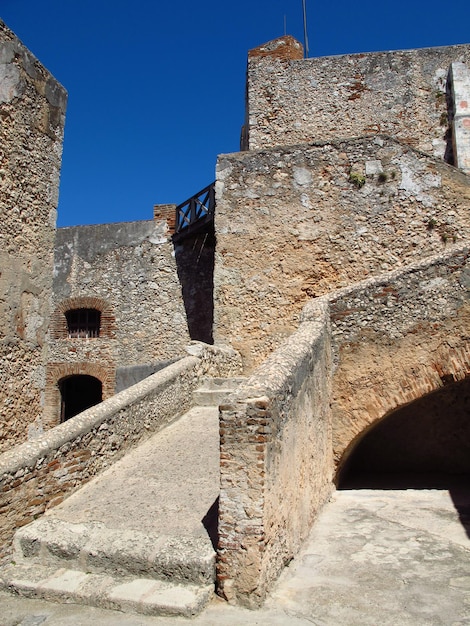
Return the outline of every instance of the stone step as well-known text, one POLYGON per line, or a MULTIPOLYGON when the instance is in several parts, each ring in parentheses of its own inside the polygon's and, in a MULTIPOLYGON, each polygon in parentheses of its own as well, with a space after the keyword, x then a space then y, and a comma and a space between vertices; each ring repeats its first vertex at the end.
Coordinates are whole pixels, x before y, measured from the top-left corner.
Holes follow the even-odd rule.
POLYGON ((173 616, 194 617, 206 607, 214 593, 214 585, 186 585, 139 577, 120 577, 71 569, 48 567, 37 564, 13 564, 3 568, 0 573, 0 588, 27 597, 41 598, 46 600, 88 605, 101 608, 118 610, 123 612, 157 616, 173 616))
POLYGON ((51 517, 43 517, 17 531, 14 540, 14 560, 18 563, 28 562, 57 569, 61 568, 114 576, 143 576, 147 579, 154 579, 164 581, 171 580, 177 583, 200 585, 215 584, 215 552, 209 536, 169 536, 129 529, 109 529, 101 522, 73 523, 51 517))
POLYGON ((231 393, 247 378, 241 377, 234 377, 232 378, 208 378, 204 380, 200 387, 193 392, 193 404, 197 406, 217 406, 223 402, 230 393, 231 393))

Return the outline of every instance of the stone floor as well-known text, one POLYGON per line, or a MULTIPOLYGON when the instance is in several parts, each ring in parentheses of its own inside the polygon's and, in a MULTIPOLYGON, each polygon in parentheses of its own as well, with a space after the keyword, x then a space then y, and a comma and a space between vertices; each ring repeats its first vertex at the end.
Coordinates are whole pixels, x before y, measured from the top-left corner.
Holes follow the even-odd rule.
POLYGON ((303 551, 283 573, 278 583, 262 609, 255 612, 229 606, 215 597, 207 610, 195 619, 146 617, 72 605, 59 605, 0 594, 0 626, 97 626, 145 626, 165 624, 203 624, 207 626, 288 626, 351 626, 470 626, 470 486, 462 484, 451 489, 354 489, 337 492, 323 511, 303 551))

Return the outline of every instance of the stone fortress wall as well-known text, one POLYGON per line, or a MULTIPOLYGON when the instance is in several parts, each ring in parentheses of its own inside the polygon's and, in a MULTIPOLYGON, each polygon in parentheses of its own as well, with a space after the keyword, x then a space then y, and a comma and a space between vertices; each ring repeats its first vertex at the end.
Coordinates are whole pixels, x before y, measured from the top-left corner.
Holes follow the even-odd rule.
POLYGON ((0 452, 40 430, 44 403, 46 360, 46 332, 49 320, 52 285, 53 252, 60 167, 67 95, 65 90, 0 20, 0 176, 1 180, 0 205, 2 226, 0 234, 0 317, 2 321, 0 335, 0 421, 1 425, 0 452))
POLYGON ((123 388, 130 368, 138 368, 145 376, 184 354, 190 339, 170 234, 165 218, 156 220, 63 228, 57 230, 55 253, 53 291, 53 310, 51 319, 49 360, 47 368, 47 385, 45 422, 49 428, 59 422, 60 397, 57 383, 65 376, 76 374, 92 375, 103 383, 103 399, 112 396, 117 389, 123 388), (68 338, 65 316, 66 310, 87 307, 100 309, 102 320, 101 336, 93 338, 68 338))
MULTIPOLYGON (((219 156, 216 182, 215 340, 229 343, 241 352, 248 379, 221 407, 221 479, 218 570, 220 592, 231 602, 258 607, 277 576, 299 548, 351 452, 366 432, 400 407, 449 385, 449 399, 458 397, 457 385, 470 374, 468 335, 468 232, 470 184, 466 162, 470 148, 465 128, 468 87, 470 46, 301 60, 301 46, 287 36, 251 51, 248 69, 247 121, 242 134, 242 153, 219 156)), ((449 419, 444 438, 454 441, 446 460, 457 454, 452 468, 468 469, 468 422, 449 419)), ((441 435, 420 430, 420 454, 431 454, 446 443, 441 435)), ((419 409, 416 416, 415 436, 422 423, 419 409)))
POLYGON ((216 256, 214 279, 215 299, 215 340, 230 343, 242 353, 246 370, 251 371, 295 329, 302 308, 309 298, 445 250, 467 237, 470 199, 467 175, 445 163, 446 150, 450 151, 454 105, 466 101, 453 99, 449 72, 458 63, 461 74, 457 87, 461 89, 469 70, 462 62, 470 60, 470 46, 465 46, 301 60, 291 38, 282 38, 251 51, 248 64, 247 121, 244 132, 246 152, 219 156, 217 167, 216 256))
MULTIPOLYGON (((249 53, 247 116, 240 153, 220 156, 217 165, 215 237, 199 234, 173 251, 163 214, 156 212, 154 221, 62 229, 57 236, 54 285, 52 292, 53 221, 65 95, 5 28, 2 55, 6 60, 5 119, 20 120, 6 140, 12 147, 8 191, 17 203, 7 204, 3 250, 7 250, 0 302, 7 320, 1 371, 9 371, 7 403, 19 405, 38 431, 58 423, 58 380, 67 375, 88 374, 101 380, 106 401, 50 431, 39 438, 7 453, 4 475, 15 503, 3 499, 3 511, 16 510, 5 533, 24 521, 21 510, 24 497, 34 517, 87 479, 89 449, 98 452, 98 465, 127 447, 126 418, 132 421, 138 439, 142 414, 152 402, 153 387, 138 410, 113 404, 119 371, 138 366, 150 367, 183 354, 183 347, 198 329, 208 340, 233 346, 241 353, 249 379, 220 407, 221 467, 218 567, 218 589, 228 600, 254 607, 260 604, 283 566, 293 557, 334 485, 332 480, 363 433, 398 407, 470 374, 468 335, 468 239, 470 188, 467 164, 469 154, 470 46, 304 60, 299 42, 285 36, 249 53), (100 338, 68 338, 64 314, 70 308, 99 309, 103 323, 100 338), (40 172, 34 191, 24 184, 27 159, 14 161, 29 141, 29 124, 39 132, 31 172, 40 172), (32 102, 42 104, 40 119, 25 120, 32 102), (113 423, 115 440, 100 432, 102 421, 113 423), (44 420, 40 422, 40 394, 46 387, 44 420), (45 351, 45 325, 50 316, 49 355, 45 351)), ((16 423, 18 410, 7 423, 17 442, 26 439, 28 422, 16 423)), ((153 379, 148 379, 128 392, 139 394, 153 379)), ((190 362, 188 388, 198 383, 190 362)), ((237 353, 227 350, 228 360, 238 368, 237 353)))
POLYGON ((244 148, 249 150, 376 134, 384 134, 392 136, 404 144, 445 160, 450 159, 454 108, 452 104, 452 63, 470 64, 470 45, 460 45, 412 50, 368 53, 304 59, 293 53, 286 58, 282 53, 285 47, 293 48, 289 38, 281 38, 278 43, 287 39, 287 45, 277 45, 273 42, 250 51, 247 74, 247 104, 244 148))
POLYGON ((296 328, 301 309, 310 298, 322 295, 329 291, 443 251, 466 239, 470 223, 470 190, 467 176, 443 161, 408 147, 386 136, 378 135, 373 137, 333 141, 252 151, 218 157, 218 198, 216 218, 217 242, 215 276, 216 321, 215 336, 217 341, 228 341, 242 353, 246 370, 251 371, 296 328))

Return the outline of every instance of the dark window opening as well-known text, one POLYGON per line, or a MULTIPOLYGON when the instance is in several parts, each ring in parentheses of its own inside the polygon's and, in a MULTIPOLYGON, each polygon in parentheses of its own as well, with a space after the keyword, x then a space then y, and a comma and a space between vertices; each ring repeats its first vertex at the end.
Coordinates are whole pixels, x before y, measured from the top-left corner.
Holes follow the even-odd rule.
POLYGON ((61 422, 65 421, 85 410, 101 402, 102 400, 102 382, 93 376, 85 375, 75 375, 62 379, 59 383, 59 387, 61 395, 61 422))
POLYGON ((70 338, 94 338, 99 337, 100 331, 101 314, 99 310, 95 309, 80 308, 67 311, 65 314, 67 322, 68 336, 70 338))

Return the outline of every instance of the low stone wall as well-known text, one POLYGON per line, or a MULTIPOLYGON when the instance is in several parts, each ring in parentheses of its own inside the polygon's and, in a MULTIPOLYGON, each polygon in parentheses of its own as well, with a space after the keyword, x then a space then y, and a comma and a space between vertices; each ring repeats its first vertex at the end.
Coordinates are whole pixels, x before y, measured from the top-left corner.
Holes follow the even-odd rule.
POLYGON ((220 409, 221 459, 221 481, 219 527, 218 577, 219 593, 232 602, 238 602, 253 608, 261 604, 267 591, 282 569, 293 557, 306 537, 319 510, 330 495, 332 488, 332 455, 329 401, 331 375, 329 318, 326 304, 321 311, 303 323, 282 347, 272 354, 220 409))
POLYGON ((194 354, 184 358, 103 402, 85 411, 45 433, 39 438, 16 447, 0 456, 0 541, 4 555, 8 550, 15 529, 32 521, 50 508, 60 503, 63 499, 122 456, 129 449, 160 429, 191 406, 193 388, 197 386, 202 376, 226 376, 238 374, 240 370, 240 360, 235 351, 197 344, 190 348, 194 354))
POLYGON ((333 488, 332 475, 341 470, 351 451, 368 430, 396 409, 445 386, 468 377, 470 373, 470 343, 467 338, 470 325, 470 251, 467 244, 399 269, 365 280, 310 301, 303 309, 298 330, 256 370, 221 409, 221 479, 218 570, 219 591, 230 601, 253 607, 258 606, 283 567, 295 554, 311 527, 316 515, 333 488))

